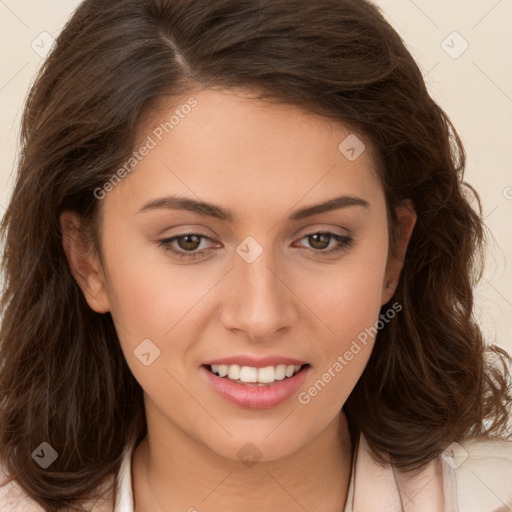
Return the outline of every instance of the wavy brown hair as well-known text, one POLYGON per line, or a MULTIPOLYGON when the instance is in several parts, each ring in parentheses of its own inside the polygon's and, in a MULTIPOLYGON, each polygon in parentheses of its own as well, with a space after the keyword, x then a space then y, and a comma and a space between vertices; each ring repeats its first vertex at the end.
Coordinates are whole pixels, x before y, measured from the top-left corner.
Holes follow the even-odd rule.
POLYGON ((473 286, 481 276, 484 230, 478 193, 463 181, 465 158, 464 147, 446 114, 429 96, 420 70, 399 36, 373 4, 365 0, 85 0, 71 17, 31 88, 22 119, 20 157, 13 195, 2 223, 4 284, 0 338, 0 455, 11 477, 46 511, 61 510, 95 496, 96 488, 118 472, 125 446, 146 436, 146 425, 142 390, 125 363, 111 315, 92 312, 70 271, 62 245, 59 215, 68 208, 81 214, 85 231, 96 241, 99 201, 92 192, 103 185, 134 151, 136 129, 160 97, 177 97, 208 86, 223 89, 242 87, 257 93, 262 100, 298 106, 312 113, 333 118, 361 133, 370 141, 385 192, 393 242, 397 236, 395 208, 409 198, 418 215, 394 300, 403 305, 402 317, 386 324, 379 332, 370 360, 344 407, 354 441, 362 431, 378 461, 390 460, 405 471, 418 469, 438 455, 450 442, 470 437, 510 437, 510 356, 497 346, 486 346, 473 315, 473 286), (45 440, 60 454, 48 470, 39 467, 30 455, 45 440))

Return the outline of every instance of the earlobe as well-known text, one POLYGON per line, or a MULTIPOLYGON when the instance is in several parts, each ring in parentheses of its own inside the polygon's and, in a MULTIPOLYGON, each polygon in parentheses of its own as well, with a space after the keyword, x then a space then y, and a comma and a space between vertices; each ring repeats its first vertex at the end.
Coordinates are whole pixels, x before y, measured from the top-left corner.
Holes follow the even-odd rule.
POLYGON ((75 280, 80 287, 89 306, 97 313, 106 313, 110 311, 110 307, 106 290, 102 267, 90 244, 84 240, 80 232, 81 217, 75 212, 71 211, 63 211, 60 217, 60 223, 62 235, 62 242, 63 246, 71 272, 75 280))
POLYGON ((398 236, 396 242, 396 250, 398 254, 394 254, 390 251, 388 258, 382 294, 382 304, 386 304, 391 298, 396 290, 404 263, 405 254, 417 219, 417 215, 411 202, 408 199, 404 204, 396 209, 396 214, 398 225, 398 236))

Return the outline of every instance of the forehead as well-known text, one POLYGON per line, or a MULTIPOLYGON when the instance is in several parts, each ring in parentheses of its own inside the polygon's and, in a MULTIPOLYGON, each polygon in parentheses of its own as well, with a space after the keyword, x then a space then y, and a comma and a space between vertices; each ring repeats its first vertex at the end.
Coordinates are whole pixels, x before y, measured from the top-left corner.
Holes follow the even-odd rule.
POLYGON ((165 193, 179 193, 204 199, 215 198, 217 202, 237 203, 261 208, 265 201, 284 200, 283 208, 290 202, 296 203, 302 199, 305 204, 331 196, 346 194, 372 196, 381 192, 381 186, 375 170, 371 144, 360 134, 356 134, 346 125, 338 121, 311 113, 293 105, 277 104, 251 98, 249 92, 238 90, 218 91, 206 89, 187 94, 179 98, 160 98, 145 115, 137 131, 135 151, 145 146, 152 147, 115 189, 118 196, 123 195, 126 204, 140 204, 143 195, 146 200, 165 193))
MULTIPOLYGON (((137 130, 137 138, 140 144, 150 133, 161 143, 162 138, 175 139, 181 145, 185 137, 191 140, 191 130, 197 136, 192 138, 195 144, 202 136, 212 141, 217 138, 217 144, 222 141, 228 143, 235 140, 243 140, 256 147, 261 144, 270 149, 276 148, 280 151, 286 151, 288 142, 297 151, 296 142, 300 140, 302 148, 332 151, 332 141, 336 146, 348 136, 355 136, 357 131, 350 128, 346 122, 317 114, 293 104, 282 103, 280 100, 255 98, 256 91, 238 88, 219 91, 211 88, 195 90, 180 97, 161 97, 154 100, 143 115, 137 130), (226 140, 225 136, 230 136, 230 140, 226 140)), ((365 136, 357 132, 357 137, 365 142, 366 150, 373 151, 365 136)), ((249 149, 246 143, 240 150, 246 151, 249 149)))

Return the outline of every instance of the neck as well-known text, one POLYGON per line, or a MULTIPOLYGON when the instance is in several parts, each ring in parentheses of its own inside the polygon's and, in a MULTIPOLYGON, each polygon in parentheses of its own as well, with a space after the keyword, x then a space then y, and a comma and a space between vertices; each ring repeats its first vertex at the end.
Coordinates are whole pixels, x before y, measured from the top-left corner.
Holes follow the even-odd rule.
POLYGON ((295 511, 301 508, 310 512, 342 512, 346 502, 352 466, 352 448, 345 414, 341 412, 316 438, 285 458, 272 461, 259 461, 252 464, 245 464, 219 456, 203 445, 177 432, 167 433, 161 439, 148 428, 148 434, 135 450, 132 463, 132 476, 134 499, 134 512, 143 512, 147 510, 166 512, 188 511, 192 512, 206 509, 210 512, 233 512, 243 510, 279 510, 283 512, 295 511))

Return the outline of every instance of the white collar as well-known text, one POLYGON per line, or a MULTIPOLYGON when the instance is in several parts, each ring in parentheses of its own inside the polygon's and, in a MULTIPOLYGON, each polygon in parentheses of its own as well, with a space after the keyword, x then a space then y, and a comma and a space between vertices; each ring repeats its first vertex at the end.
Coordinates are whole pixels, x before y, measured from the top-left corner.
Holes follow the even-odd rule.
POLYGON ((134 503, 133 496, 131 470, 133 454, 136 446, 128 445, 125 450, 118 476, 118 489, 115 506, 113 512, 133 512, 134 503))
MULTIPOLYGON (((133 456, 136 446, 126 446, 118 476, 118 492, 116 498, 116 503, 113 512, 133 512, 134 505, 131 470, 133 456)), ((343 512, 352 512, 352 505, 354 490, 354 471, 356 455, 355 453, 353 458, 352 467, 346 506, 343 512)))
MULTIPOLYGON (((406 510, 410 512, 450 512, 476 510, 483 512, 498 512, 504 503, 512 505, 512 491, 510 487, 510 480, 512 476, 512 441, 485 441, 471 440, 460 445, 453 442, 450 458, 443 454, 428 463, 420 473, 413 477, 403 476, 390 465, 382 466, 376 463, 371 454, 365 436, 361 435, 357 444, 354 455, 346 505, 343 512, 387 512, 391 510, 406 510)), ((118 491, 114 512, 133 512, 133 496, 131 470, 134 446, 126 448, 118 476, 118 491)))

